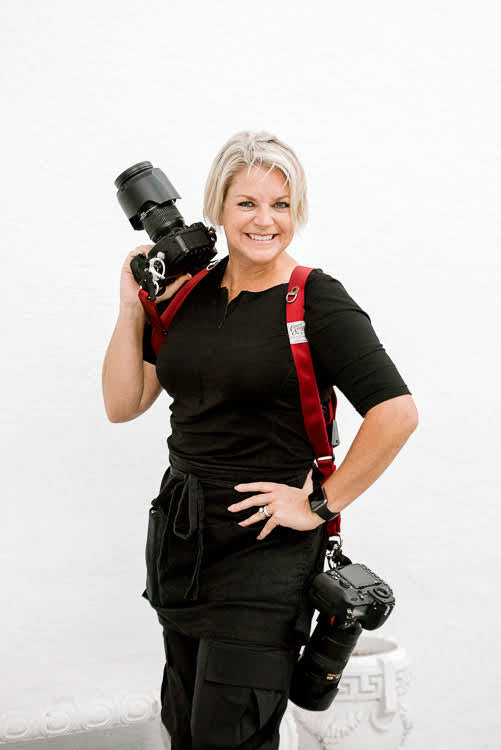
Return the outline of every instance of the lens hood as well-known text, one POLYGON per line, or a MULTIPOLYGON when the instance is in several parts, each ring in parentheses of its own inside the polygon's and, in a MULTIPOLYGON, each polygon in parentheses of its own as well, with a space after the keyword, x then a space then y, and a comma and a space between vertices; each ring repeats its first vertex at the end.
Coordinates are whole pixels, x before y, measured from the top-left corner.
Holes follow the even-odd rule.
POLYGON ((143 161, 133 165, 124 171, 115 179, 114 183, 117 188, 117 198, 121 207, 135 230, 143 229, 141 215, 148 207, 162 205, 176 200, 181 197, 175 188, 161 169, 153 167, 151 162, 143 161))

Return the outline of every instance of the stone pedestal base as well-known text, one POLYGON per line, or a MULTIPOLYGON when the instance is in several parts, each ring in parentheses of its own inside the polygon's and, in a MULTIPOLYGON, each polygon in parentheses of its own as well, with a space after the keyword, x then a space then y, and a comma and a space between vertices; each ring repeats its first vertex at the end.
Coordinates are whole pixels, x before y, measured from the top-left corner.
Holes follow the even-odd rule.
POLYGON ((405 698, 410 682, 409 660, 404 650, 392 639, 362 634, 339 683, 339 693, 329 708, 324 711, 308 711, 291 703, 296 721, 314 736, 323 750, 360 750, 365 747, 374 750, 395 750, 403 746, 407 735, 412 727, 405 703, 405 698))

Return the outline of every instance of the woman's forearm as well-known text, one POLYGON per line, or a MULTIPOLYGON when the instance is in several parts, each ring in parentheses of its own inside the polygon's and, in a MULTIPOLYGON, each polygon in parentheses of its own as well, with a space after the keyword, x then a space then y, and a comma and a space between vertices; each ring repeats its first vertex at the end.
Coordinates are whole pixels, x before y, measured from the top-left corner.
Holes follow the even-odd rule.
POLYGON ((102 378, 103 397, 108 418, 113 422, 127 421, 136 412, 142 396, 144 385, 144 369, 142 355, 142 341, 145 318, 145 314, 142 306, 139 302, 138 305, 121 307, 114 331, 106 352, 103 365, 102 378))
POLYGON ((383 402, 369 410, 341 465, 323 484, 328 500, 328 508, 332 511, 341 511, 373 484, 394 459, 418 424, 417 410, 411 395, 403 395, 383 402))

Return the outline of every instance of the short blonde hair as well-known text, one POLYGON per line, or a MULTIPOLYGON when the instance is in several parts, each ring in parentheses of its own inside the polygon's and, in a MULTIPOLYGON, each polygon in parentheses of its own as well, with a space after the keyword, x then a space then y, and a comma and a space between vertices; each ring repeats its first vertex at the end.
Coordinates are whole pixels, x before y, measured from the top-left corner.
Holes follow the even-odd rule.
POLYGON ((241 131, 232 136, 222 147, 212 163, 205 185, 203 215, 205 220, 214 226, 221 226, 224 202, 229 188, 237 173, 247 166, 248 173, 252 166, 261 167, 275 168, 281 171, 290 190, 290 212, 294 228, 302 228, 306 223, 308 213, 306 179, 303 168, 296 155, 290 147, 273 135, 265 131, 241 131))

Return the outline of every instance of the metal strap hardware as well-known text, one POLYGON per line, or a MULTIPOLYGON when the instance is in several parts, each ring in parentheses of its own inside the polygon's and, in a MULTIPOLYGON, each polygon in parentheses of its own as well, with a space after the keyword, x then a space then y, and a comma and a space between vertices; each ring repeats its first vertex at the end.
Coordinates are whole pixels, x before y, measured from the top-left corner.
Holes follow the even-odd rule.
POLYGON ((333 461, 335 460, 334 451, 331 455, 323 456, 314 459, 313 463, 314 463, 317 468, 319 468, 318 463, 320 461, 333 461))

